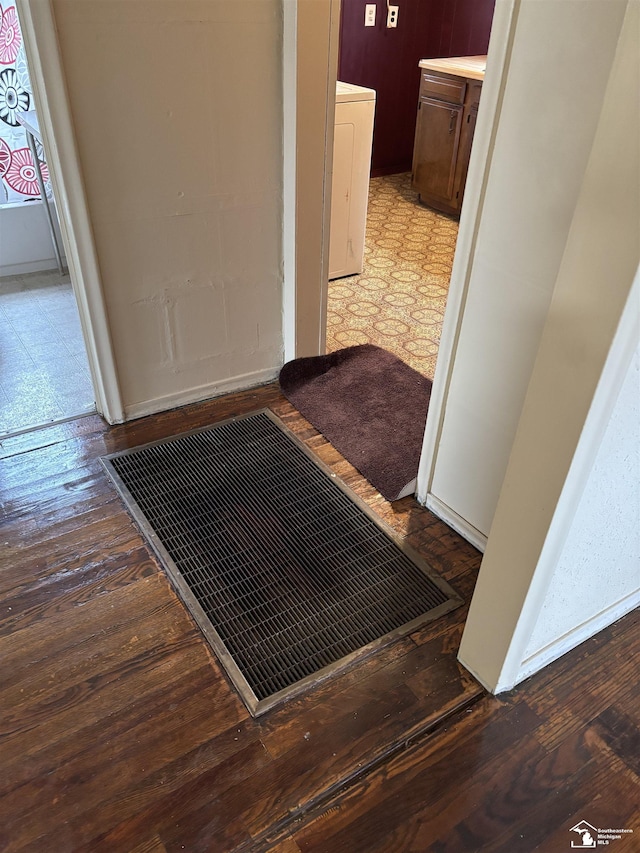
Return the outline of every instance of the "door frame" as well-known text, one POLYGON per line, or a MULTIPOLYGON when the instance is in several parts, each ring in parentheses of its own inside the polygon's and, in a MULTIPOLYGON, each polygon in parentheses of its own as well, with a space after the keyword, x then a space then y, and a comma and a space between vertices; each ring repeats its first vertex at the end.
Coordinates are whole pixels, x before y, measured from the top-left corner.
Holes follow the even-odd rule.
POLYGON ((97 411, 111 424, 124 422, 124 414, 98 263, 66 89, 53 12, 50 0, 16 0, 35 104, 52 184, 64 247, 79 314, 95 394, 97 411))
POLYGON ((328 288, 329 243, 335 102, 335 86, 337 78, 341 0, 281 0, 283 13, 283 271, 283 335, 285 360, 324 353, 326 345, 326 304, 328 288))
POLYGON ((431 490, 458 344, 476 252, 478 237, 502 107, 521 0, 500 0, 495 7, 487 56, 487 71, 483 83, 481 101, 472 147, 452 271, 425 430, 416 488, 416 498, 483 552, 488 538, 432 495, 431 490))

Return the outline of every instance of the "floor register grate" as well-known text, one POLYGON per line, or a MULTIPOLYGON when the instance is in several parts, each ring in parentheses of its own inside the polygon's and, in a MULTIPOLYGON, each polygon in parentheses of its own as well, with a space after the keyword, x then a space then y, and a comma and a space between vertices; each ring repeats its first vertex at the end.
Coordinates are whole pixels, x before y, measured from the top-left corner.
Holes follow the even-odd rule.
POLYGON ((104 457, 102 461, 132 513, 160 559, 176 589, 220 659, 251 712, 257 715, 378 647, 459 606, 462 599, 386 526, 288 431, 271 412, 264 410, 210 427, 104 457))

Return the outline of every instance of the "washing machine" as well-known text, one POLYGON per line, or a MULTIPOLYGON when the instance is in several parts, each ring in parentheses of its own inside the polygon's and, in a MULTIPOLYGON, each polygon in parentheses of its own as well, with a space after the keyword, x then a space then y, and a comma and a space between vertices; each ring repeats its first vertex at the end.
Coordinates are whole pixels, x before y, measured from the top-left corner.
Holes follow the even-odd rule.
POLYGON ((373 89, 339 81, 336 85, 335 126, 333 160, 329 263, 329 279, 362 273, 370 172, 376 94, 373 89))

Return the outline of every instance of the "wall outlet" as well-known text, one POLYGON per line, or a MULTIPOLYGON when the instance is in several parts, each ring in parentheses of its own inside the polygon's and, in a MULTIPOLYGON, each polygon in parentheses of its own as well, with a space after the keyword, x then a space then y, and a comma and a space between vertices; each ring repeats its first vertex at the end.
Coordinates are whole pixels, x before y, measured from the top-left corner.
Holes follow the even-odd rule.
POLYGON ((389 5, 388 8, 387 24, 387 28, 393 28, 397 27, 399 5, 389 5))
POLYGON ((365 27, 370 27, 375 26, 376 12, 376 3, 370 3, 365 5, 365 27))

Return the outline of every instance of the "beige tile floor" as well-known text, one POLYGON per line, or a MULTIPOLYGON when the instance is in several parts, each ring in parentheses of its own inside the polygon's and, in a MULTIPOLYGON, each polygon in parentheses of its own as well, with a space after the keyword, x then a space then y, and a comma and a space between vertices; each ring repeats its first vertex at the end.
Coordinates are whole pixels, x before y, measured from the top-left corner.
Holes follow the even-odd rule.
POLYGON ((54 271, 0 278, 0 436, 36 427, 48 423, 84 414, 95 409, 93 390, 76 304, 69 278, 54 271))
POLYGON ((327 322, 327 351, 364 343, 374 344, 392 352, 416 370, 433 380, 458 231, 458 221, 421 204, 411 187, 410 174, 403 173, 371 179, 370 185, 363 273, 329 282, 327 322))

